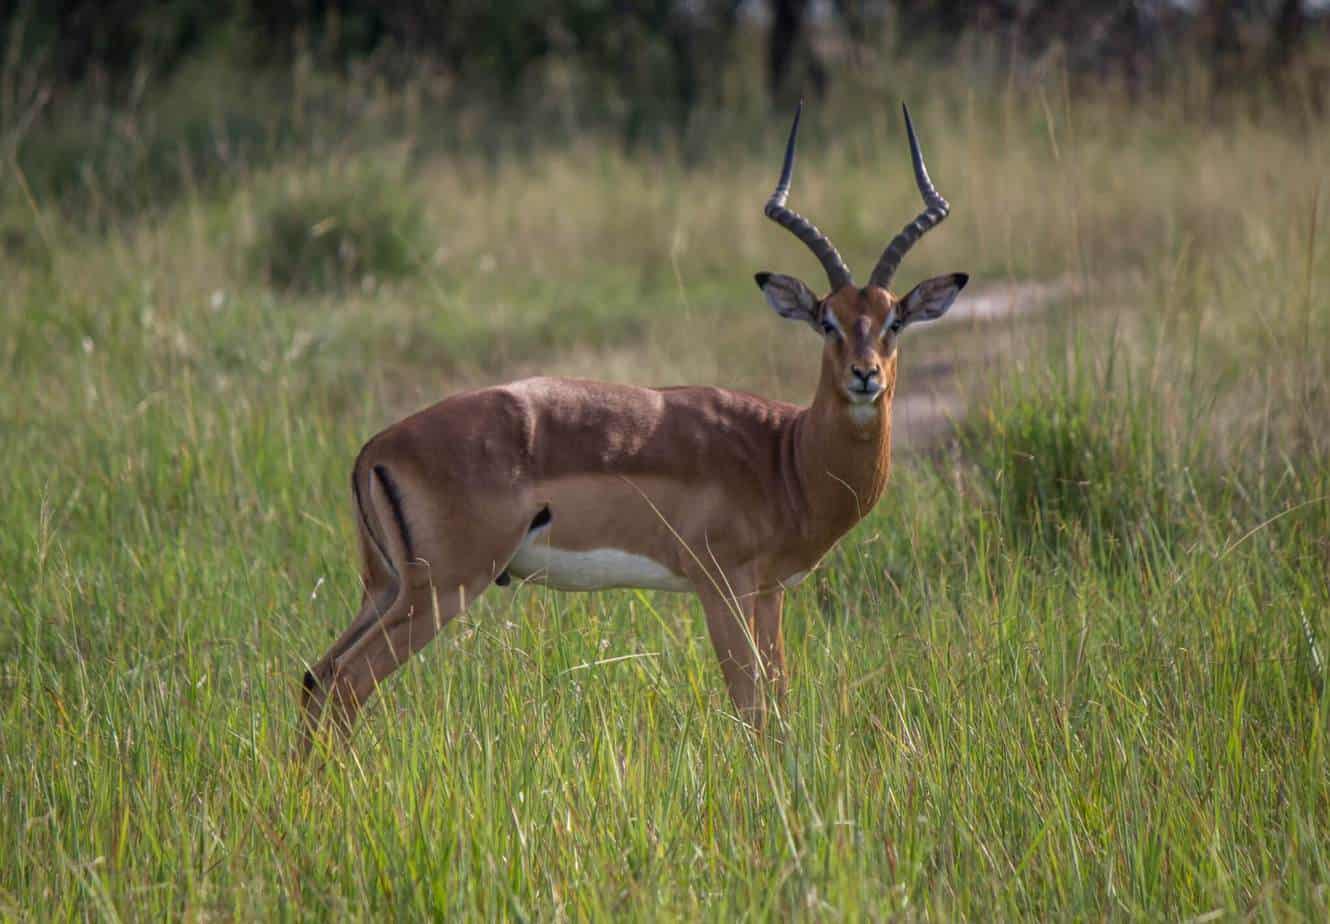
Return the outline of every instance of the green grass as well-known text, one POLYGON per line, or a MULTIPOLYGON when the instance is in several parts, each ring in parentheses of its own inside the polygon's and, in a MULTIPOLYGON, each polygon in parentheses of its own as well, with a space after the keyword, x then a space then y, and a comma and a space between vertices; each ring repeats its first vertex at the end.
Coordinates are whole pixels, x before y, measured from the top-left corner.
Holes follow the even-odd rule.
POLYGON ((405 178, 382 171, 338 172, 306 179, 306 183, 278 191, 271 202, 264 203, 254 240, 249 244, 247 258, 256 274, 277 289, 292 291, 325 291, 357 286, 373 292, 379 281, 405 277, 420 269, 436 238, 425 223, 420 203, 405 178))
POLYGON ((1171 548, 1187 541, 1199 517, 1217 501, 1201 442, 1177 446, 1177 457, 1169 458, 1167 437, 1158 419, 1157 402, 1132 382, 1096 375, 1081 368, 1080 346, 1062 369, 1049 357, 1051 369, 1032 369, 992 397, 988 406, 973 413, 959 437, 967 458, 973 461, 978 482, 990 495, 993 517, 1013 544, 1047 548, 1051 553, 1087 550, 1104 565, 1118 559, 1128 567, 1140 565, 1139 556, 1154 547, 1171 548), (1198 487, 1210 503, 1197 504, 1198 487), (1196 485, 1197 471, 1205 483, 1196 485))
MULTIPOLYGON (((374 286, 274 286, 252 263, 282 193, 400 160, 400 134, 318 165, 301 155, 233 173, 140 216, 84 227, 41 197, 4 204, 25 245, 1 252, 0 370, 0 914, 16 918, 648 917, 668 918, 1243 918, 1323 920, 1330 912, 1330 808, 1324 654, 1330 646, 1330 258, 1320 166, 1330 160, 1325 134, 1290 119, 1194 121, 1167 101, 1133 110, 1109 95, 1068 104, 1043 85, 982 95, 953 82, 915 106, 934 177, 957 211, 912 257, 902 284, 936 271, 972 269, 976 288, 1010 279, 1073 279, 1073 294, 1017 325, 968 323, 913 333, 904 343, 904 387, 930 363, 954 364, 972 403, 956 444, 901 458, 885 499, 786 606, 793 690, 780 728, 759 739, 735 722, 695 604, 666 594, 494 590, 390 683, 363 718, 352 747, 315 771, 291 763, 299 675, 351 618, 357 595, 346 473, 362 440, 391 419, 462 385, 546 369, 649 383, 708 381, 802 399, 814 385, 816 341, 764 309, 749 274, 768 267, 819 279, 813 260, 760 216, 780 147, 685 169, 671 152, 631 159, 591 139, 495 165, 464 151, 410 158, 387 203, 417 203, 427 251, 374 286)), ((793 198, 862 268, 914 209, 898 126, 884 118, 811 124, 793 198)))

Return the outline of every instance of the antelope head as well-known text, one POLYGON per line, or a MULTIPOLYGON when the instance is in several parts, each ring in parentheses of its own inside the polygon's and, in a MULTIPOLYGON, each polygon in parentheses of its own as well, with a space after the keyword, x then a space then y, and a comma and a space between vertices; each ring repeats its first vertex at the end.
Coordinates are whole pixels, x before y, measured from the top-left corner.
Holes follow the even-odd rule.
POLYGON ((765 272, 756 274, 756 281, 772 308, 784 318, 806 322, 823 337, 822 381, 860 419, 891 390, 895 372, 895 354, 899 335, 909 325, 942 317, 969 279, 965 273, 948 274, 923 281, 902 298, 892 294, 888 288, 905 254, 926 233, 947 217, 950 207, 930 181, 907 107, 903 109, 916 182, 924 202, 924 209, 894 237, 880 257, 865 287, 855 285, 851 272, 827 236, 800 215, 785 207, 790 188, 801 108, 800 104, 789 136, 780 180, 766 205, 765 214, 800 239, 819 260, 828 277, 830 292, 820 300, 810 287, 793 276, 765 272))

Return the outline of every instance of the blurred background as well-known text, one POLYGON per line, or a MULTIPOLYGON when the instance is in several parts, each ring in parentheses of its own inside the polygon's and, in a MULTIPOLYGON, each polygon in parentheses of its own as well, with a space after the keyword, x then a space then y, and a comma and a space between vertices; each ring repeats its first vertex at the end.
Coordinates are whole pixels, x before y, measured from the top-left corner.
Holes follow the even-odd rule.
POLYGON ((1216 93, 1257 82, 1316 84, 1324 77, 1306 54, 1324 28, 1328 4, 1318 0, 1128 0, 1081 4, 1062 0, 885 0, 622 2, 359 2, 352 0, 265 3, 189 0, 155 3, 21 0, 8 3, 0 28, 7 55, 7 130, 18 129, 13 119, 48 93, 60 102, 74 92, 107 105, 132 105, 203 58, 226 59, 232 66, 281 73, 296 68, 394 84, 425 80, 435 98, 504 107, 510 114, 559 112, 621 133, 627 143, 665 128, 680 134, 708 114, 761 100, 788 103, 801 94, 820 98, 840 84, 872 85, 891 72, 892 57, 924 55, 936 67, 1039 69, 1055 59, 1080 81, 1114 82, 1131 94, 1154 93, 1192 71, 1204 70, 1216 93))
MULTIPOLYGON (((274 357, 299 356, 322 396, 364 396, 367 380, 394 413, 454 387, 542 368, 661 382, 703 377, 798 398, 806 394, 808 346, 767 318, 747 279, 766 267, 819 276, 800 246, 760 217, 795 100, 810 102, 792 203, 829 231, 860 272, 915 210, 898 104, 911 101, 934 176, 957 210, 912 257, 906 272, 967 270, 977 275, 968 318, 991 322, 1054 300, 1131 301, 1128 279, 1182 245, 1193 255, 1221 237, 1236 245, 1243 189, 1271 204, 1256 187, 1299 159, 1297 179, 1320 184, 1303 139, 1323 137, 1330 7, 1314 0, 1077 3, 1042 0, 851 2, 201 2, 26 2, 8 3, 0 20, 0 253, 11 292, 38 292, 23 329, 49 345, 56 329, 79 330, 72 343, 100 342, 116 313, 76 305, 113 298, 118 284, 154 289, 140 325, 209 374, 240 383, 263 335, 274 357), (732 352, 757 334, 767 348, 737 363, 732 352), (691 334, 716 315, 729 319, 700 345, 691 334), (49 310, 59 319, 52 329, 31 315, 49 310)), ((930 435, 961 406, 944 391, 994 353, 1001 326, 934 344, 906 398, 935 383, 922 431, 930 435)))
MULTIPOLYGON (((153 191, 165 195, 187 170, 198 176, 258 163, 315 132, 310 119, 347 118, 322 143, 346 145, 353 117, 395 102, 403 135, 417 145, 559 144, 594 130, 626 148, 672 146, 692 163, 718 153, 775 110, 783 116, 798 97, 842 102, 837 116, 881 117, 882 104, 911 90, 926 100, 937 83, 993 92, 1008 83, 1029 88, 1054 73, 1070 82, 1070 92, 1116 92, 1134 101, 1185 91, 1190 112, 1208 112, 1260 88, 1282 105, 1323 109, 1327 76, 1322 44, 1330 6, 1321 0, 1125 0, 1087 4, 1057 0, 929 0, 741 2, 415 2, 180 0, 159 3, 11 0, 0 15, 0 45, 5 51, 1 130, 11 159, 17 155, 35 195, 68 195, 90 171, 117 169, 106 180, 156 178, 153 191), (467 130, 438 139, 442 124, 467 130)), ((360 134, 382 133, 386 125, 374 120, 360 134)))

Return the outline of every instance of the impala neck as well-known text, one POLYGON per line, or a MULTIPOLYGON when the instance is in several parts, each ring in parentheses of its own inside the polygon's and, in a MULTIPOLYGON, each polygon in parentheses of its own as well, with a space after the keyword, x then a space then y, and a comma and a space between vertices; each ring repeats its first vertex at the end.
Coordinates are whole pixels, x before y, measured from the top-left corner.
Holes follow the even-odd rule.
POLYGON ((836 385, 836 372, 828 365, 824 367, 813 403, 800 414, 796 438, 800 481, 806 494, 810 520, 815 530, 826 529, 838 537, 870 512, 884 491, 890 465, 892 404, 896 382, 897 360, 894 354, 884 367, 885 392, 874 405, 858 406, 849 404, 836 385))

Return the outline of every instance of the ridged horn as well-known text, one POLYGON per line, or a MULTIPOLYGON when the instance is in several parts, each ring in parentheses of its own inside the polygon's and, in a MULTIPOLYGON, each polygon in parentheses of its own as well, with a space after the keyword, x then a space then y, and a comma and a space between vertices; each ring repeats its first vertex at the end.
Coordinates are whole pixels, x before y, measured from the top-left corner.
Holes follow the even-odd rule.
POLYGON ((797 135, 802 108, 801 100, 795 114, 787 145, 780 179, 764 210, 765 215, 792 233, 809 248, 818 259, 826 273, 833 292, 852 282, 852 274, 834 246, 826 235, 797 213, 784 206, 789 194, 794 163, 797 135))
POLYGON ((925 204, 924 210, 898 233, 882 254, 870 277, 870 285, 886 289, 894 276, 903 258, 919 239, 948 216, 950 209, 949 203, 940 195, 928 176, 923 157, 907 106, 902 104, 916 182, 925 204))

